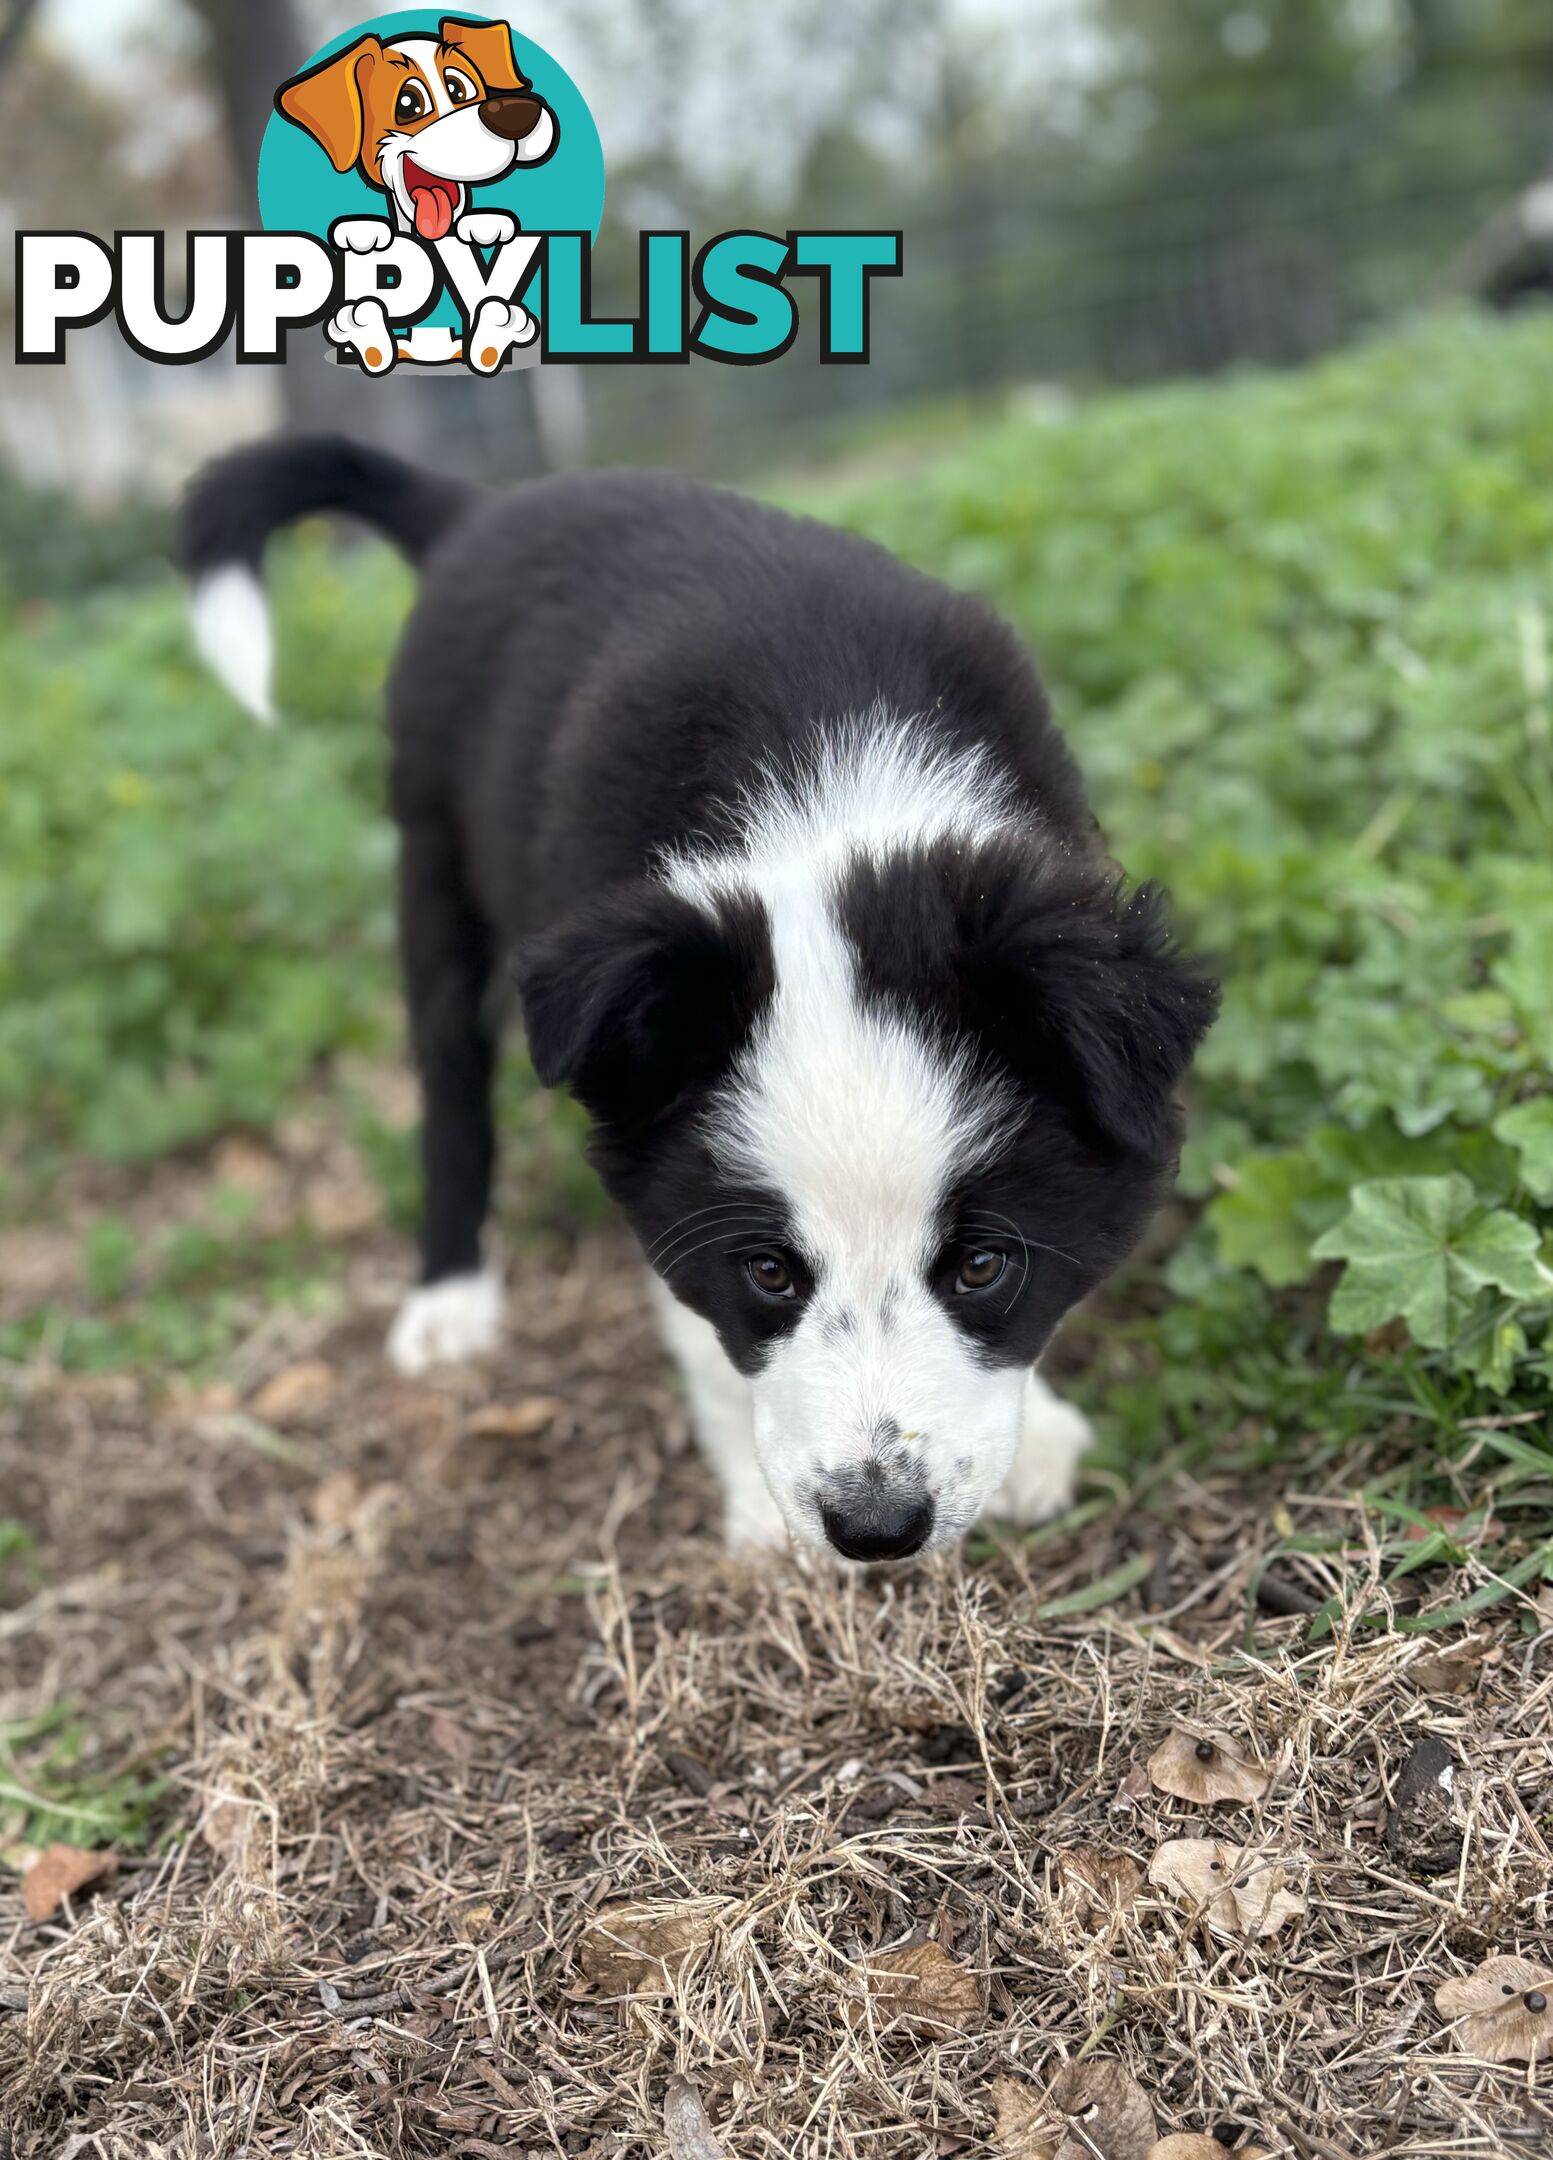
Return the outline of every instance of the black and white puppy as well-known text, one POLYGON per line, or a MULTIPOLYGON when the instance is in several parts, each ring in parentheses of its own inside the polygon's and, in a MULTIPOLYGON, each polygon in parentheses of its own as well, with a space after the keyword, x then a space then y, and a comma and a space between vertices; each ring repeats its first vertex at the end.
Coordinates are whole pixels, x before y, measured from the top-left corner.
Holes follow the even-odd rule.
POLYGON ((593 1117, 593 1159, 644 1250, 701 1443, 723 1481, 730 1541, 807 1540, 868 1561, 949 1545, 988 1511, 1029 1522, 1063 1505, 1088 1427, 1035 1370, 1060 1320, 1132 1247, 1174 1170, 1180 1128, 1173 1094, 1215 1010, 1214 986, 1172 951, 1159 897, 1121 885, 1028 659, 998 618, 855 536, 686 480, 626 472, 568 476, 488 495, 339 440, 288 440, 245 448, 204 472, 188 499, 183 539, 201 644, 237 695, 267 713, 270 646, 255 573, 269 531, 304 512, 343 509, 392 536, 424 575, 389 681, 403 961, 425 1109, 424 1277, 392 1328, 390 1354, 409 1373, 491 1349, 502 1303, 480 1246, 493 1170, 493 987, 516 961, 531 1056, 542 1083, 570 1087, 593 1117))

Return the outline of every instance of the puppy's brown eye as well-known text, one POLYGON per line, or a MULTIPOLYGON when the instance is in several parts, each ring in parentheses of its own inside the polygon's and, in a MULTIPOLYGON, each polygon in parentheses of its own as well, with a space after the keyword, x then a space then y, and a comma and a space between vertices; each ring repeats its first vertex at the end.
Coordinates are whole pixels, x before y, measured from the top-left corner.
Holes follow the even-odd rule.
POLYGON ((444 72, 445 85, 450 102, 456 106, 468 101, 477 95, 475 89, 470 80, 451 68, 444 72))
POLYGON ((777 1254, 762 1254, 748 1261, 749 1277, 757 1289, 767 1296, 776 1299, 790 1298, 794 1293, 794 1281, 787 1263, 777 1254))
POLYGON ((994 1249, 986 1248, 967 1248, 962 1255, 955 1285, 958 1294, 981 1291, 991 1288, 1002 1278, 1007 1265, 1006 1255, 994 1249))
POLYGON ((399 93, 394 110, 395 122, 402 126, 410 124, 424 116, 429 108, 425 91, 417 82, 406 83, 399 93))

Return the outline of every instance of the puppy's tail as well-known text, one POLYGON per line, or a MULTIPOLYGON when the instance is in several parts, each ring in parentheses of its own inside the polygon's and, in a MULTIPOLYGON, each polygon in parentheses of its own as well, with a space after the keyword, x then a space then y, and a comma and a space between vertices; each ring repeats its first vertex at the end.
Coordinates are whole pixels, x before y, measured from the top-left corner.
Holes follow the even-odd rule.
POLYGON ((180 565, 192 582, 192 623, 197 644, 219 679, 254 716, 267 724, 275 718, 271 697, 272 639, 259 568, 270 533, 304 515, 335 510, 358 518, 387 536, 417 565, 467 508, 478 492, 465 484, 420 470, 393 456, 334 434, 275 438, 250 444, 204 467, 190 485, 182 505, 177 549, 180 565))

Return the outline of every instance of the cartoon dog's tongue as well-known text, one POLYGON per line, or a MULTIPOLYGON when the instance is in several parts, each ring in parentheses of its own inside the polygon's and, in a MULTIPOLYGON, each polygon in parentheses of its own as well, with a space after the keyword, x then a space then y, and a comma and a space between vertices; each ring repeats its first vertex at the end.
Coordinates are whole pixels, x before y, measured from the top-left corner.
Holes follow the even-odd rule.
POLYGON ((427 173, 408 158, 405 163, 405 182, 411 197, 416 234, 424 240, 434 242, 445 236, 451 227, 457 196, 455 184, 427 173))

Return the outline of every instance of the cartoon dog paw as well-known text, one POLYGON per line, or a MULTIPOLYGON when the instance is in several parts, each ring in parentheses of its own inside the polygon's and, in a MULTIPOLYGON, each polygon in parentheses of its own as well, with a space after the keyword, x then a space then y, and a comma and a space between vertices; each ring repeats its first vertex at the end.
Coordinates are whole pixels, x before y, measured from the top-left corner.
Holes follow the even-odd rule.
POLYGON ((455 222, 454 234, 463 243, 482 248, 500 246, 514 238, 519 230, 518 220, 509 212, 498 209, 468 210, 455 222))
POLYGON ((465 342, 465 355, 475 372, 489 375, 498 371, 510 351, 533 340, 537 331, 536 321, 521 305, 487 297, 478 307, 465 342))
POLYGON ((369 217, 348 217, 336 220, 330 229, 330 242, 337 248, 360 254, 367 254, 386 250, 394 242, 394 228, 389 220, 369 217))
POLYGON ((381 301, 368 298, 341 307, 326 325, 326 333, 331 341, 348 349, 367 373, 374 375, 384 374, 393 366, 396 356, 396 347, 386 311, 381 301))

